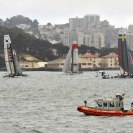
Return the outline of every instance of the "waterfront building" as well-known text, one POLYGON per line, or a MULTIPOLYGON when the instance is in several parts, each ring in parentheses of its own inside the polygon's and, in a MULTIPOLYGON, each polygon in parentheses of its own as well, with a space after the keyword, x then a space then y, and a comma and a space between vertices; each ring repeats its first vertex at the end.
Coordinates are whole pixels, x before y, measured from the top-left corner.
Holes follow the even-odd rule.
POLYGON ((42 61, 39 59, 29 54, 23 54, 19 55, 19 64, 22 69, 26 69, 39 68, 44 68, 46 66, 47 62, 42 61))
POLYGON ((94 54, 88 53, 85 54, 80 56, 81 69, 82 67, 83 69, 87 68, 85 69, 90 68, 95 68, 93 69, 97 68, 100 68, 101 67, 101 63, 102 59, 98 53, 94 54))
POLYGON ((119 68, 118 55, 114 53, 111 53, 105 56, 104 55, 102 59, 103 65, 104 67, 111 68, 119 68))
MULTIPOLYGON (((102 57, 97 53, 96 54, 86 53, 87 54, 80 55, 79 58, 79 68, 82 70, 88 70, 92 69, 91 70, 99 69, 103 69, 107 68, 106 69, 110 68, 114 69, 119 68, 118 57, 118 55, 114 53, 111 53, 107 55, 102 57)), ((62 67, 63 69, 65 59, 63 58, 59 59, 57 59, 52 61, 48 61, 47 68, 49 70, 62 70, 62 67)))
POLYGON ((49 70, 62 70, 63 66, 64 66, 65 58, 60 58, 62 59, 57 59, 52 61, 48 61, 47 67, 45 67, 49 70))

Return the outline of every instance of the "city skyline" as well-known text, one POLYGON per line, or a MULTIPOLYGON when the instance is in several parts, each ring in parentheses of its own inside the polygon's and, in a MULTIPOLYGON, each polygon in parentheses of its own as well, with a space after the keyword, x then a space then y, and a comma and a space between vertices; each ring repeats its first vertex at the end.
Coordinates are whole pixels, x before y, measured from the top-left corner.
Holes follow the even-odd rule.
POLYGON ((2 7, 1 5, 0 12, 0 18, 4 20, 13 16, 20 15, 31 18, 32 19, 37 19, 40 25, 41 24, 45 24, 49 22, 53 24, 62 24, 67 23, 69 22, 69 18, 82 17, 86 15, 87 14, 96 14, 100 16, 100 20, 107 20, 109 21, 111 25, 115 25, 115 27, 125 27, 127 28, 129 24, 133 24, 133 11, 132 4, 131 0, 127 0, 122 2, 119 0, 100 0, 100 3, 96 0, 77 0, 79 1, 73 0, 74 1, 66 0, 58 0, 54 1, 50 0, 34 0, 34 2, 31 0, 11 0, 13 1, 5 0, 4 1, 0 0, 2 7))

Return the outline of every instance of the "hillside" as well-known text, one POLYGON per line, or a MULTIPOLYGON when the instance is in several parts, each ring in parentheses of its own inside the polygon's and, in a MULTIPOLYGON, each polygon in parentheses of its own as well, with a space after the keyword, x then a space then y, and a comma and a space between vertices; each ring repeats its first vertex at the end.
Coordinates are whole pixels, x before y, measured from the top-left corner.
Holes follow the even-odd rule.
POLYGON ((1 20, 0 21, 0 25, 7 28, 14 28, 16 27, 22 29, 27 33, 29 33, 33 35, 37 38, 41 38, 41 37, 40 33, 38 29, 38 24, 39 24, 37 20, 35 19, 36 20, 31 20, 30 18, 22 16, 23 15, 16 15, 18 16, 14 16, 10 18, 7 18, 5 21, 1 20))
MULTIPOLYGON (((34 37, 34 36, 27 33, 26 33, 20 29, 16 28, 11 28, 9 29, 4 27, 0 27, 0 48, 1 54, 3 53, 3 49, 4 45, 3 43, 5 34, 9 34, 11 38, 13 48, 16 49, 17 54, 23 54, 21 53, 29 54, 33 55, 44 61, 53 60, 62 57, 66 56, 67 53, 69 49, 67 46, 64 46, 61 44, 52 45, 50 42, 38 39, 34 37)), ((93 47, 90 47, 82 45, 82 46, 79 47, 79 54, 83 54, 87 52, 95 53, 99 52, 102 56, 107 54, 111 52, 113 52, 117 53, 117 48, 113 49, 107 48, 97 49, 93 47)), ((0 59, 0 65, 1 67, 4 63, 2 59, 0 59)))
MULTIPOLYGON (((0 27, 0 49, 1 55, 4 51, 4 45, 3 40, 4 42, 4 36, 5 34, 9 34, 11 39, 13 48, 16 49, 17 54, 19 54, 24 53, 33 55, 37 57, 42 60, 46 61, 56 59, 62 56, 67 53, 68 49, 68 47, 61 46, 63 45, 61 44, 53 45, 47 41, 42 40, 38 39, 31 35, 27 33, 26 33, 20 29, 14 28, 9 29, 4 27, 0 27)), ((4 61, 0 59, 1 60, 0 62, 3 62, 4 61)), ((0 64, 1 67, 1 63, 0 64)))

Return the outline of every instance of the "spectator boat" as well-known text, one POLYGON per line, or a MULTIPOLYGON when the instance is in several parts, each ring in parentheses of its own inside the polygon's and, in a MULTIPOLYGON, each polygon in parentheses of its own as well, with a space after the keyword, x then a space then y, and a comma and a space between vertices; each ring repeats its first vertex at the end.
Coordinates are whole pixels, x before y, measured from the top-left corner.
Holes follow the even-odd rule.
POLYGON ((133 103, 131 103, 131 109, 129 110, 125 110, 124 107, 123 101, 124 97, 123 99, 124 93, 123 95, 117 94, 115 98, 109 99, 101 99, 95 100, 95 101, 97 105, 96 107, 89 107, 87 106, 87 102, 85 101, 84 100, 85 106, 80 106, 76 109, 80 112, 84 113, 86 115, 102 116, 126 116, 133 115, 133 103))

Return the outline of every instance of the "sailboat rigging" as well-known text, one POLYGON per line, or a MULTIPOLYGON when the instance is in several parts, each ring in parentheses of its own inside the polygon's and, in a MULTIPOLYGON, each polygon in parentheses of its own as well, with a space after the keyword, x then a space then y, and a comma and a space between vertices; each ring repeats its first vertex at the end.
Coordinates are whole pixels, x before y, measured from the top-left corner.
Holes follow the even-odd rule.
POLYGON ((9 77, 19 76, 23 76, 21 69, 17 60, 16 52, 15 51, 12 47, 11 40, 9 35, 4 35, 4 47, 5 61, 6 66, 8 74, 9 75, 5 75, 9 77))
POLYGON ((71 73, 71 74, 75 73, 79 73, 79 69, 78 54, 78 45, 76 41, 74 41, 68 52, 64 65, 63 69, 61 70, 66 73, 71 73))
POLYGON ((119 34, 118 43, 118 54, 119 60, 120 70, 122 70, 121 77, 124 77, 122 78, 127 77, 133 77, 133 61, 131 53, 129 47, 128 48, 126 40, 126 35, 124 33, 120 33, 122 34, 119 34))

